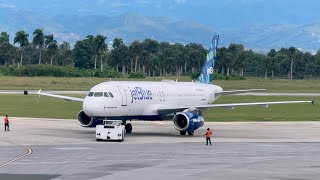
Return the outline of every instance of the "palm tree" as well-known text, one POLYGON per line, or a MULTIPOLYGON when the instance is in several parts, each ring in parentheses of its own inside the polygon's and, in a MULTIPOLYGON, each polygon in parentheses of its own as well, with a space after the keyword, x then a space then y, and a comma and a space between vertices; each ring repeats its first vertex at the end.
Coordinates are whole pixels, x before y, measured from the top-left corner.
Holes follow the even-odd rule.
POLYGON ((34 37, 33 38, 33 43, 39 50, 39 64, 41 64, 42 50, 44 43, 44 38, 43 29, 36 29, 33 33, 34 37))
POLYGON ((113 41, 113 43, 112 47, 115 48, 120 47, 118 46, 123 45, 123 40, 122 39, 117 37, 117 39, 116 37, 113 41))
POLYGON ((94 38, 94 36, 92 35, 87 35, 86 38, 92 42, 94 38))
POLYGON ((65 50, 70 50, 70 43, 65 41, 64 40, 60 46, 60 49, 65 50))
POLYGON ((54 40, 48 44, 48 51, 50 55, 50 65, 53 65, 53 61, 54 57, 57 52, 58 48, 57 42, 58 41, 54 40))
POLYGON ((288 50, 288 57, 289 57, 291 61, 290 66, 290 78, 292 81, 293 77, 293 64, 296 54, 296 53, 298 50, 294 47, 290 47, 288 50))
MULTIPOLYGON (((95 56, 94 54, 95 63, 94 68, 95 70, 97 66, 97 59, 98 55, 100 55, 107 50, 107 46, 105 42, 105 40, 108 38, 102 35, 96 35, 98 36, 94 37, 93 42, 94 52, 95 56)), ((101 66, 102 64, 102 58, 100 59, 101 61, 101 66)))
POLYGON ((8 36, 7 32, 1 32, 0 39, 0 44, 5 42, 8 43, 9 43, 9 34, 8 36))
POLYGON ((48 47, 49 44, 54 41, 54 37, 53 34, 48 35, 44 36, 45 40, 45 47, 48 47))
POLYGON ((20 64, 22 67, 23 57, 23 50, 25 46, 29 44, 28 38, 29 36, 29 34, 26 34, 25 31, 21 30, 22 31, 18 31, 15 36, 14 40, 14 44, 19 43, 20 45, 20 52, 21 50, 20 59, 20 64))
POLYGON ((141 54, 142 54, 142 45, 138 40, 137 42, 136 40, 132 42, 129 47, 129 52, 131 60, 130 67, 131 65, 131 72, 135 72, 137 72, 137 68, 138 62, 139 59, 141 54), (135 61, 134 64, 135 63, 134 67, 134 71, 133 70, 133 60, 135 61))
POLYGON ((96 38, 92 35, 87 35, 86 37, 86 41, 88 41, 91 45, 93 53, 93 56, 90 58, 95 61, 94 69, 96 69, 96 45, 94 43, 94 38, 96 38))

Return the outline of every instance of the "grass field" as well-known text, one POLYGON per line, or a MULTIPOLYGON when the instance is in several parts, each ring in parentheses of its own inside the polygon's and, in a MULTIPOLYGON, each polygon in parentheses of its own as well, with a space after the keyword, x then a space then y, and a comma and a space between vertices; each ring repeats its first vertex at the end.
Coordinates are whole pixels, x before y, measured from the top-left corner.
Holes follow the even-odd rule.
MULTIPOLYGON (((228 110, 220 108, 212 109, 203 114, 206 121, 316 121, 320 120, 320 112, 319 107, 317 104, 313 107, 311 104, 273 105, 265 109, 258 106, 243 107, 239 107, 234 110, 228 110)), ((71 102, 59 99, 43 96, 39 97, 35 95, 30 95, 26 96, 22 95, 0 95, 1 102, 0 107, 0 116, 7 114, 10 116, 21 117, 32 117, 55 118, 61 118, 76 119, 78 113, 82 108, 82 102, 71 102)), ((271 97, 251 96, 224 96, 217 100, 216 103, 224 103, 247 102, 270 101, 299 100, 311 100, 311 97, 289 97, 275 96, 271 97)))
MULTIPOLYGON (((97 84, 105 81, 109 81, 111 79, 99 78, 68 78, 46 77, 0 77, 0 90, 36 90, 40 89, 47 90, 82 90, 87 91, 93 86, 97 84)), ((320 92, 320 80, 274 80, 252 79, 246 80, 234 80, 214 81, 214 84, 221 86, 224 90, 239 89, 244 89, 261 88, 269 90, 267 91, 288 92, 320 92)), ((174 80, 178 77, 156 77, 154 78, 147 78, 142 81, 159 81, 163 79, 172 79, 174 80)), ((191 81, 190 77, 185 76, 179 78, 178 81, 191 81)), ((116 79, 112 79, 113 81, 120 80, 132 80, 137 81, 140 79, 129 79, 120 78, 116 79)))

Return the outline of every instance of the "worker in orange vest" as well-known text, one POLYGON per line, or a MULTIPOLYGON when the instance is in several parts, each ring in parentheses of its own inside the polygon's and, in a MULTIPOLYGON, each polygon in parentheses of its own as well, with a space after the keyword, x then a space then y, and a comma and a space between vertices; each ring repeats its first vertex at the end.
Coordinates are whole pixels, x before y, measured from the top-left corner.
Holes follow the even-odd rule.
POLYGON ((7 128, 9 132, 9 122, 8 115, 6 115, 4 119, 5 131, 7 131, 7 128))
POLYGON ((210 128, 207 128, 207 132, 202 136, 206 136, 206 144, 207 146, 209 141, 211 146, 212 145, 211 140, 212 130, 211 132, 210 128))

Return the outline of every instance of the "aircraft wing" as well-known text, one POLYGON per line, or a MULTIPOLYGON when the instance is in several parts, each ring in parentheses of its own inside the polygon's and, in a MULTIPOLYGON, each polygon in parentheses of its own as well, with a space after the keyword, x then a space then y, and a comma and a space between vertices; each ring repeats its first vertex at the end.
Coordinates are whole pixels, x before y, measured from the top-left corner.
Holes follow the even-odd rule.
POLYGON ((82 98, 80 98, 65 96, 52 94, 46 93, 41 92, 41 88, 37 93, 38 95, 42 95, 52 97, 64 99, 70 101, 77 101, 82 102, 85 100, 82 98))
POLYGON ((222 104, 215 104, 205 105, 190 107, 162 107, 158 108, 158 113, 161 114, 169 114, 177 112, 181 112, 188 109, 196 109, 201 111, 206 110, 210 108, 215 108, 219 107, 227 109, 233 109, 238 106, 251 106, 258 105, 264 108, 266 108, 269 106, 267 105, 280 104, 287 104, 306 103, 312 103, 312 104, 314 107, 315 99, 311 100, 313 101, 287 101, 269 102, 262 102, 244 103, 240 103, 222 104))
POLYGON ((238 90, 224 91, 216 93, 215 94, 216 96, 225 95, 240 94, 242 93, 253 92, 266 91, 266 89, 249 89, 245 90, 238 90))

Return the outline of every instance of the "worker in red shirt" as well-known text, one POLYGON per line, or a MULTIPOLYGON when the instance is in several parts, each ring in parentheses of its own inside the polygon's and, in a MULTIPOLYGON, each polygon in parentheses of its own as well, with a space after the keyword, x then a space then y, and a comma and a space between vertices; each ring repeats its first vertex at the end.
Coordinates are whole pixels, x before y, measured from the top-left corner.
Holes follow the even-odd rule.
POLYGON ((210 128, 207 128, 207 132, 202 136, 206 136, 206 144, 207 146, 209 141, 211 146, 212 145, 211 140, 212 130, 211 132, 210 128))
POLYGON ((6 115, 4 119, 5 131, 7 131, 8 130, 9 132, 9 122, 8 115, 6 115))

